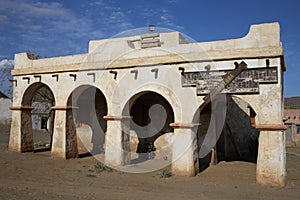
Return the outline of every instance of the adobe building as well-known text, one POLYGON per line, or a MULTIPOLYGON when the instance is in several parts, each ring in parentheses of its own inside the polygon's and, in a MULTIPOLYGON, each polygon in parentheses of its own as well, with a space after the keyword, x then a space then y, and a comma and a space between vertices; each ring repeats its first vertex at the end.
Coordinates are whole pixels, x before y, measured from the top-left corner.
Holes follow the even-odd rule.
POLYGON ((208 158, 212 164, 221 160, 243 160, 257 163, 256 179, 259 184, 279 186, 284 186, 286 182, 286 161, 283 116, 283 75, 285 68, 283 49, 280 39, 280 29, 278 23, 251 25, 248 35, 242 38, 229 40, 197 43, 192 43, 178 32, 159 33, 153 32, 141 35, 93 41, 89 42, 88 53, 61 57, 38 59, 33 54, 23 53, 15 54, 15 68, 12 72, 14 85, 12 112, 12 121, 9 145, 9 149, 21 152, 33 151, 31 114, 33 93, 42 86, 48 87, 53 93, 55 105, 51 108, 54 112, 53 137, 51 155, 64 158, 76 158, 83 145, 88 151, 103 155, 105 164, 118 168, 129 166, 137 159, 145 160, 144 154, 148 159, 159 158, 169 160, 172 166, 172 173, 179 176, 193 176, 204 169, 208 158), (84 139, 78 135, 85 136, 93 143, 91 147, 82 144, 84 139))
POLYGON ((286 140, 287 144, 291 145, 295 145, 299 146, 300 144, 300 109, 285 109, 284 112, 284 122, 287 127, 286 134, 286 140))

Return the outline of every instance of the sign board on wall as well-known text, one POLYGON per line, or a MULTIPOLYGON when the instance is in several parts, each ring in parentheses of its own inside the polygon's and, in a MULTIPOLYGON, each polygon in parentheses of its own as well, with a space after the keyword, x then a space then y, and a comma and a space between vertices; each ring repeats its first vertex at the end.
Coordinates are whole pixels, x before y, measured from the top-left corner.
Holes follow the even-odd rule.
MULTIPOLYGON (((229 84, 225 88, 222 92, 231 94, 252 93, 259 93, 259 84, 271 84, 278 83, 278 71, 277 67, 269 67, 267 68, 256 68, 246 69, 242 72, 229 84)), ((213 71, 207 70, 209 71, 187 72, 182 72, 182 87, 197 87, 197 95, 205 95, 209 93, 222 79, 233 70, 211 70, 213 71)))

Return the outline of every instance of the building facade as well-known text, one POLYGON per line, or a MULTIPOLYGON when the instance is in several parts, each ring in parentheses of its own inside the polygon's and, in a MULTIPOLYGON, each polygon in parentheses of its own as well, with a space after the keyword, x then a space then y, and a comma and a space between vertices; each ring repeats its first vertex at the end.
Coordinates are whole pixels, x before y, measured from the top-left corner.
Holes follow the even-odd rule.
POLYGON ((284 122, 287 127, 286 134, 286 140, 287 144, 298 145, 296 146, 300 145, 300 109, 285 109, 284 112, 284 122))
POLYGON ((14 88, 12 112, 12 122, 9 148, 20 152, 33 151, 31 112, 32 95, 42 86, 47 86, 52 92, 55 99, 53 136, 51 155, 65 158, 73 158, 78 156, 78 136, 83 135, 92 143, 84 146, 93 153, 104 149, 104 164, 121 169, 134 163, 133 159, 138 153, 138 160, 140 155, 155 156, 162 152, 167 154, 172 166, 172 173, 176 175, 193 176, 199 172, 201 160, 219 148, 224 156, 229 155, 225 142, 229 140, 241 158, 246 152, 239 149, 239 142, 244 140, 234 133, 241 131, 248 138, 247 131, 256 132, 259 137, 257 143, 257 163, 256 180, 261 184, 283 186, 286 181, 286 166, 283 115, 283 74, 285 67, 283 50, 280 39, 280 30, 278 22, 251 26, 249 33, 243 38, 222 41, 191 43, 178 32, 160 33, 155 32, 127 37, 94 41, 90 41, 88 53, 84 54, 52 58, 38 59, 33 54, 23 53, 15 54, 15 68, 12 72, 14 79, 14 88), (239 111, 240 120, 231 112, 232 120, 225 112, 235 109, 239 111), (82 134, 85 127, 77 124, 86 124, 89 128, 86 134, 82 134), (216 145, 223 132, 223 145, 216 145), (158 139, 165 136, 163 145, 158 145, 158 139), (223 127, 228 127, 226 132, 223 127))

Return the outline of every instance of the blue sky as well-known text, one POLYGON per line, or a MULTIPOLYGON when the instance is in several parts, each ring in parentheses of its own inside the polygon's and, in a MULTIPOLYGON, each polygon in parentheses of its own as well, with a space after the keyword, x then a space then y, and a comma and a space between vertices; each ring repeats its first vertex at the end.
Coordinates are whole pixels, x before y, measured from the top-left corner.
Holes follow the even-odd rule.
POLYGON ((198 42, 237 38, 246 35, 251 24, 264 23, 278 21, 281 26, 281 39, 283 43, 287 68, 285 75, 285 96, 300 96, 299 82, 300 72, 300 46, 300 1, 294 0, 253 0, 249 1, 235 0, 208 0, 204 1, 174 0, 150 0, 128 1, 90 0, 0 0, 0 61, 6 58, 13 59, 14 54, 25 51, 37 54, 43 57, 59 56, 72 54, 87 53, 88 40, 108 38, 122 31, 130 29, 144 27, 150 24, 182 32, 198 42))

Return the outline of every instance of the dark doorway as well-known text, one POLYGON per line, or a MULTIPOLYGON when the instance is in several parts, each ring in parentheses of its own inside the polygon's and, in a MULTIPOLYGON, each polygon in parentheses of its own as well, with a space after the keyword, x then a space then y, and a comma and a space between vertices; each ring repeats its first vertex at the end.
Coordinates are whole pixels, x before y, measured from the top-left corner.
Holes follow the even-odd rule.
POLYGON ((164 97, 154 92, 147 92, 140 95, 135 101, 131 100, 130 104, 132 105, 130 109, 130 115, 132 116, 132 120, 130 124, 130 128, 136 132, 138 138, 138 142, 136 150, 136 153, 139 153, 139 161, 143 161, 149 159, 153 159, 155 156, 155 152, 157 147, 154 144, 155 140, 164 134, 168 132, 173 132, 173 128, 168 125, 174 121, 174 115, 172 107, 164 97))
MULTIPOLYGON (((200 158, 199 162, 200 166, 199 167, 200 171, 202 171, 209 167, 210 164, 214 164, 212 158, 215 157, 216 163, 223 161, 242 161, 256 163, 257 156, 258 150, 258 141, 259 131, 254 127, 255 123, 255 118, 256 114, 253 108, 247 103, 241 99, 228 95, 226 98, 226 116, 223 127, 220 134, 217 139, 217 142, 213 149, 204 157, 200 158)), ((198 148, 202 147, 204 139, 206 135, 211 122, 211 117, 212 113, 211 104, 208 104, 201 112, 200 117, 200 121, 201 125, 197 131, 198 143, 198 148)))

